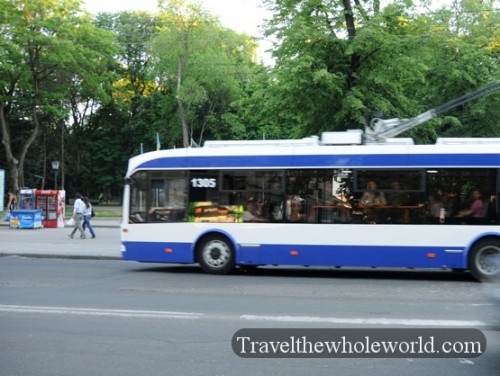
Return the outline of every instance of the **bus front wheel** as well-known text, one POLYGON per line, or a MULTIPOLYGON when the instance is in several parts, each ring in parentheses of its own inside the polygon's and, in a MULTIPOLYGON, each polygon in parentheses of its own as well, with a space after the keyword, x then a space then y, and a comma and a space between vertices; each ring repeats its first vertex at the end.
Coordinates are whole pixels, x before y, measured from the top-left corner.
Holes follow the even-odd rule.
POLYGON ((472 249, 469 255, 469 269, 472 275, 478 280, 482 281, 500 277, 500 239, 493 238, 491 239, 485 239, 478 242, 472 249))
POLYGON ((212 274, 226 274, 233 270, 234 266, 234 247, 228 239, 220 235, 210 235, 199 242, 197 249, 197 259, 203 271, 212 274))

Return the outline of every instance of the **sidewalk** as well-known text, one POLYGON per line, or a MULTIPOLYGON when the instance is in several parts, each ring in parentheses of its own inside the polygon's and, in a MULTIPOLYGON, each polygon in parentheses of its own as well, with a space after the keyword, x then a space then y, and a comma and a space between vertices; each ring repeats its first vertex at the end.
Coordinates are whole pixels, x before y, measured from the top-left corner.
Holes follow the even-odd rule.
POLYGON ((95 228, 96 238, 92 240, 87 230, 87 239, 80 239, 78 231, 75 235, 74 239, 68 238, 72 228, 14 229, 10 229, 7 222, 2 222, 0 226, 0 257, 14 255, 28 257, 80 258, 85 259, 121 259, 120 242, 120 218, 98 218, 96 217, 92 219, 92 226, 95 228))
MULTIPOLYGON (((98 227, 108 227, 112 228, 114 227, 119 228, 120 226, 121 218, 116 217, 115 219, 114 217, 108 218, 99 217, 96 217, 92 218, 91 223, 93 228, 98 227)), ((0 219, 0 226, 4 226, 9 227, 9 222, 0 219)), ((67 221, 70 218, 66 218, 67 221)), ((65 227, 68 228, 68 226, 65 227)))

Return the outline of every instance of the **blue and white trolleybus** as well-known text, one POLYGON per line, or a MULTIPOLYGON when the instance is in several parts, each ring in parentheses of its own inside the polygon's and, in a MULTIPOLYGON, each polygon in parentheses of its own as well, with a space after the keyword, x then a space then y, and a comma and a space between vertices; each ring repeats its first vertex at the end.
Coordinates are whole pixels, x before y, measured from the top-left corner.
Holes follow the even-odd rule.
POLYGON ((434 145, 415 145, 407 139, 390 139, 383 143, 361 144, 358 132, 328 132, 321 136, 297 140, 269 141, 212 141, 199 148, 162 150, 139 155, 130 159, 125 181, 121 237, 123 258, 127 260, 164 263, 198 263, 205 272, 220 274, 229 273, 233 268, 270 265, 302 265, 306 266, 423 268, 468 270, 479 280, 499 274, 497 263, 491 262, 491 256, 500 254, 500 139, 439 139, 434 145))

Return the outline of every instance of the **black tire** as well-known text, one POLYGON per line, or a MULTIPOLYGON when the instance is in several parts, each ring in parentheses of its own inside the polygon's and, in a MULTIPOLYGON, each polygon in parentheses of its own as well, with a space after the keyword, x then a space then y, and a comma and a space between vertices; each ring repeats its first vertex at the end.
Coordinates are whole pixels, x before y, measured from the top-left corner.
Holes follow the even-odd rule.
POLYGON ((491 238, 482 240, 475 244, 469 254, 468 261, 470 273, 478 280, 483 281, 500 277, 500 239, 491 238))
POLYGON ((210 274, 226 274, 230 272, 234 269, 234 248, 231 242, 225 237, 221 235, 210 235, 200 241, 197 247, 197 259, 199 264, 203 271, 210 274))

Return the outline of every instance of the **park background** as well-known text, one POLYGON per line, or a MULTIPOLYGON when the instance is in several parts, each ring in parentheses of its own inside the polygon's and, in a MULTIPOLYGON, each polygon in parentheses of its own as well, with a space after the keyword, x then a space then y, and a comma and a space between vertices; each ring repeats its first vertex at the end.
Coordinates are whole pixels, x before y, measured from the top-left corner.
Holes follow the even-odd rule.
MULTIPOLYGON (((23 187, 47 189, 64 188, 69 199, 78 191, 94 200, 102 193, 112 195, 114 204, 119 205, 128 158, 140 153, 168 148, 195 147, 210 139, 290 139, 349 129, 362 129, 374 118, 409 118, 499 80, 500 25, 499 2, 490 0, 451 1, 440 7, 429 1, 283 0, 262 0, 270 17, 263 26, 263 36, 258 37, 229 29, 200 4, 179 0, 160 0, 157 12, 126 11, 92 14, 77 0, 0 0, 0 88, 0 167, 6 171, 6 188, 17 190, 23 187), (258 46, 269 42, 271 62, 262 59, 258 46), (51 168, 54 161, 60 162, 57 169, 51 168)), ((500 98, 489 94, 403 134, 419 143, 433 143, 437 137, 499 137, 500 98)))

